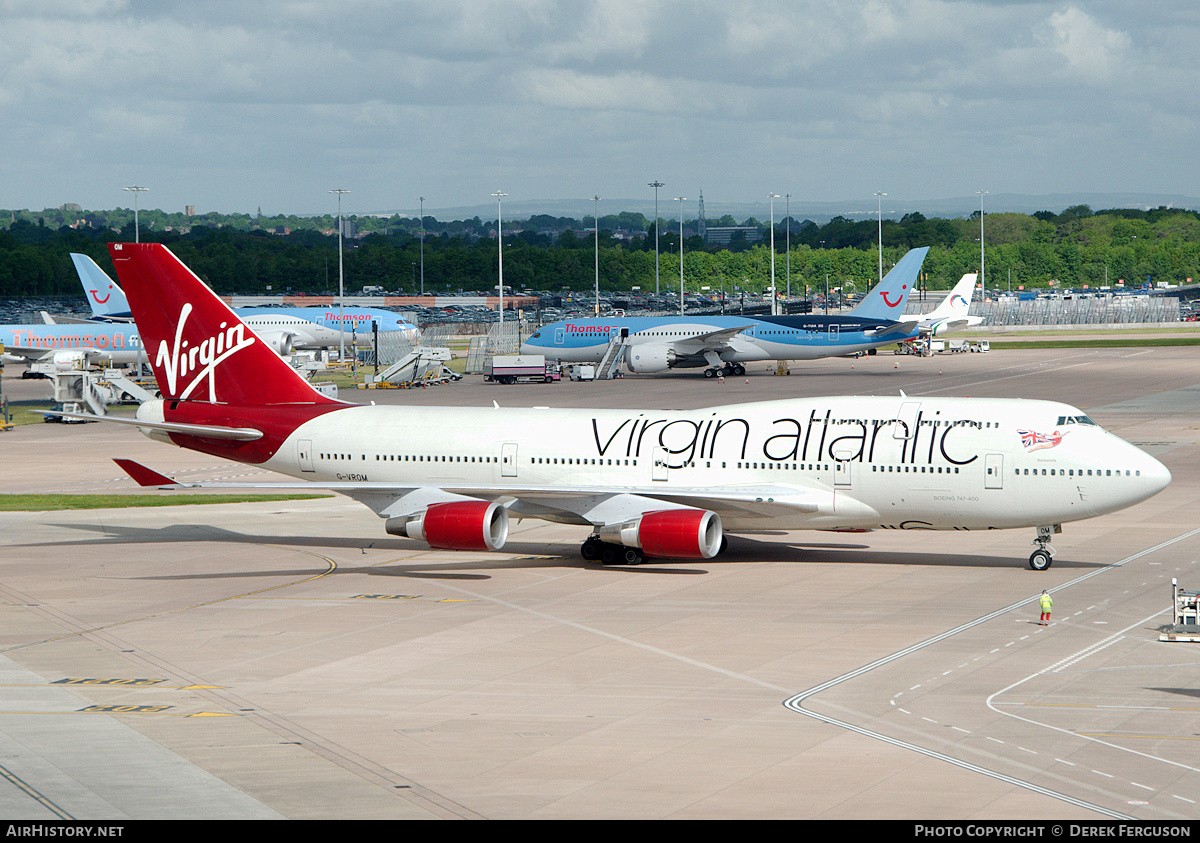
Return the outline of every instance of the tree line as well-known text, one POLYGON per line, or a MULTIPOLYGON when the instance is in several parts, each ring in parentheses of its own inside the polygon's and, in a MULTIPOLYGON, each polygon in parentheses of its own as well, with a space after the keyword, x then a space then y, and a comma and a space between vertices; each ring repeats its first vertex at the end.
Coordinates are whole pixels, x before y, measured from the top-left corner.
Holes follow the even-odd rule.
MULTIPOLYGON (((1129 287, 1151 282, 1186 283, 1200 272, 1200 213, 1176 208, 1093 210, 1076 205, 1059 213, 996 213, 984 217, 985 258, 988 288, 1112 286, 1120 279, 1129 287)), ((203 218, 140 211, 140 239, 163 243, 220 293, 327 293, 338 288, 337 218, 267 218, 248 215, 207 215, 203 218)), ((426 216, 423 238, 420 219, 352 216, 360 235, 344 241, 345 287, 348 294, 370 285, 413 295, 420 288, 422 261, 426 294, 493 289, 498 282, 495 222, 474 219, 444 222, 426 216)), ((0 231, 0 297, 77 294, 81 289, 68 253, 85 252, 112 275, 107 243, 134 240, 132 211, 72 212, 55 209, 38 214, 5 212, 13 220, 0 231)), ((863 292, 877 281, 879 225, 875 219, 857 220, 837 217, 824 224, 792 219, 775 224, 775 280, 782 291, 790 278, 792 294, 849 285, 863 292)), ((504 223, 504 281, 509 287, 538 291, 591 290, 596 280, 593 220, 543 216, 504 223)), ((979 216, 943 220, 912 213, 881 223, 885 271, 914 246, 931 246, 921 276, 928 289, 948 289, 965 273, 980 270, 979 216)), ((752 218, 742 223, 758 230, 758 241, 743 237, 724 247, 708 247, 691 224, 685 224, 683 274, 687 290, 763 290, 770 282, 769 228, 752 218)), ((599 278, 602 291, 655 290, 655 221, 629 212, 600 217, 599 278)), ((679 223, 661 219, 658 235, 658 274, 662 291, 679 289, 679 223)), ((709 224, 734 224, 728 217, 709 224)))

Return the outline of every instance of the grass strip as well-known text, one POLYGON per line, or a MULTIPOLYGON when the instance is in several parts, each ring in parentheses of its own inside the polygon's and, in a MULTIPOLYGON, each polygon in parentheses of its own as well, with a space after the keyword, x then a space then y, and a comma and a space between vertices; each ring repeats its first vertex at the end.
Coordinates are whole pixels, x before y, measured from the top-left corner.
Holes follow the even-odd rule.
POLYGON ((1200 337, 1162 337, 1158 338, 1142 338, 1070 339, 1049 339, 1032 341, 1008 340, 989 340, 990 348, 995 349, 1074 348, 1135 347, 1188 346, 1200 345, 1200 337))

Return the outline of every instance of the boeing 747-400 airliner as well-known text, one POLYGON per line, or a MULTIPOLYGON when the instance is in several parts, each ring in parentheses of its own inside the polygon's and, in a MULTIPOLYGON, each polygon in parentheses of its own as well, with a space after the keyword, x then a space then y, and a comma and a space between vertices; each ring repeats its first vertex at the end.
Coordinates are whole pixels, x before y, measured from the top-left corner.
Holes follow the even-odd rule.
MULTIPOLYGON (((1155 459, 1114 435, 1068 404, 1038 400, 890 396, 789 399, 686 411, 660 410, 366 406, 337 401, 320 394, 248 330, 247 326, 165 247, 159 244, 112 244, 111 253, 151 359, 163 398, 143 403, 131 423, 155 439, 289 475, 301 482, 232 484, 241 489, 326 488, 351 496, 379 514, 387 532, 442 548, 470 551, 499 550, 506 543, 511 516, 580 525, 584 558, 632 564, 649 557, 712 558, 724 549, 726 531, 1038 528, 1030 566, 1043 570, 1051 565, 1050 537, 1065 523, 1110 513, 1147 499, 1167 486, 1171 474, 1155 459)), ((136 463, 120 462, 142 485, 175 487, 231 484, 180 483, 136 463)))

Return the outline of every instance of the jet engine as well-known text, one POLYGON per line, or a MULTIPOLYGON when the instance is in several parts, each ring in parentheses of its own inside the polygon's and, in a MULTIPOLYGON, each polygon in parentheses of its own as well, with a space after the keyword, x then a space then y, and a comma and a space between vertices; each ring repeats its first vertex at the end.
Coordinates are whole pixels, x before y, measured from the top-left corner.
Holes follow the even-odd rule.
POLYGON ((87 367, 87 353, 80 351, 55 351, 53 355, 54 370, 58 372, 82 370, 87 367))
POLYGON ((636 519, 599 528, 598 534, 601 539, 641 549, 647 557, 669 558, 712 558, 721 551, 723 531, 719 515, 710 511, 697 509, 674 509, 648 512, 636 519))
POLYGON ((432 504, 423 512, 415 516, 388 518, 384 529, 390 534, 427 542, 430 546, 439 549, 488 551, 501 549, 506 542, 509 525, 509 516, 506 508, 494 502, 482 501, 456 501, 432 504))
POLYGON ((665 371, 672 366, 676 359, 676 352, 664 344, 641 344, 630 346, 626 351, 626 362, 630 370, 635 373, 655 373, 665 371))
POLYGON ((278 354, 282 356, 290 355, 294 349, 294 334, 290 332, 276 331, 255 331, 258 337, 262 340, 278 354))

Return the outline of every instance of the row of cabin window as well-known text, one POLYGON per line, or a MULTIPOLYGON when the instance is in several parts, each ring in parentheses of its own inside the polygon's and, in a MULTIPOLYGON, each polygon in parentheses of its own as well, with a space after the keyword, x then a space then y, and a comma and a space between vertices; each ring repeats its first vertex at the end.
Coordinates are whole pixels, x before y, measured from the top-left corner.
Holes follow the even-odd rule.
MULTIPOLYGON (((375 454, 376 461, 438 462, 457 462, 500 463, 499 458, 489 457, 460 457, 413 455, 383 455, 375 454)), ((352 460, 354 455, 342 454, 322 454, 317 455, 320 460, 352 460)), ((361 459, 366 460, 367 456, 362 454, 361 459)))
MULTIPOLYGON (((1065 469, 1048 469, 1042 468, 1039 475, 1039 469, 1018 468, 1013 470, 1016 476, 1028 475, 1046 476, 1048 471, 1050 476, 1055 476, 1057 471, 1057 476, 1114 476, 1114 470, 1108 469, 1104 470, 1096 469, 1094 475, 1092 469, 1085 470, 1065 469)), ((1124 469, 1124 476, 1140 476, 1140 470, 1132 471, 1124 469)), ((1115 470, 1115 476, 1122 476, 1122 469, 1115 470)))

